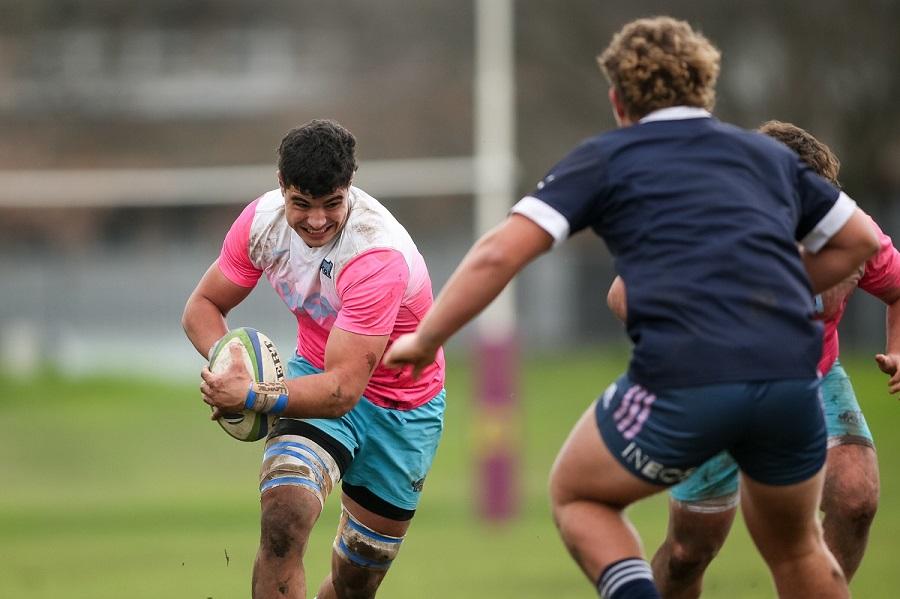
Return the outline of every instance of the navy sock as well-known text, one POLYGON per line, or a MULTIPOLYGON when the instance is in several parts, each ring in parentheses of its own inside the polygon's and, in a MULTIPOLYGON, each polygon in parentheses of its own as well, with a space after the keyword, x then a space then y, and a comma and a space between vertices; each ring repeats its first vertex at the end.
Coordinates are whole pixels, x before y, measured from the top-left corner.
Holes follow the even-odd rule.
POLYGON ((600 576, 597 583, 597 589, 602 599, 660 599, 660 595, 653 582, 651 569, 647 562, 639 558, 627 558, 610 564, 600 576))

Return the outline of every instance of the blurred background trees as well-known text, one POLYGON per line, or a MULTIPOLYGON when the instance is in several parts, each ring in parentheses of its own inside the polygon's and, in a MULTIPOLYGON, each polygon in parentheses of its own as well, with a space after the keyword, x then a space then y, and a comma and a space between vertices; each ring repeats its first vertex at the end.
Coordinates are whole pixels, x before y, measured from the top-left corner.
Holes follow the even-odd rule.
MULTIPOLYGON (((345 2, 204 0, 188 3, 171 0, 140 4, 118 0, 0 0, 0 318, 6 357, 22 337, 35 339, 34 356, 73 371, 134 365, 134 337, 145 338, 146 360, 156 369, 164 358, 188 374, 196 371, 178 324, 182 305, 196 280, 217 254, 225 230, 245 203, 274 186, 274 150, 286 129, 316 117, 335 118, 354 131, 360 144, 360 183, 365 187, 367 162, 394 159, 469 156, 473 147, 474 10, 471 2, 345 2), (155 190, 126 175, 152 169, 195 169, 254 166, 241 189, 221 185, 215 170, 201 170, 217 197, 211 202, 185 189, 183 202, 160 203, 155 190), (90 190, 51 176, 73 170, 85 175, 120 172, 121 202, 92 203, 90 190), (30 193, 20 191, 24 176, 30 193)), ((606 84, 593 60, 620 26, 632 18, 664 13, 691 21, 718 45, 724 54, 716 116, 749 128, 774 117, 801 125, 832 146, 843 162, 841 180, 848 192, 892 234, 900 229, 900 113, 894 106, 900 94, 900 3, 884 0, 803 2, 799 0, 632 2, 518 0, 515 5, 517 104, 518 196, 527 193, 546 170, 580 139, 614 126, 606 99, 606 84)), ((518 288, 522 333, 534 348, 625 340, 620 328, 605 311, 605 292, 614 271, 603 244, 589 233, 530 266, 518 288)), ((466 194, 433 194, 420 198, 379 196, 410 230, 429 263, 438 289, 472 242, 472 198, 466 194)), ((883 312, 873 300, 853 299, 842 332, 846 344, 873 353, 882 346, 883 312)), ((293 323, 270 293, 261 293, 231 322, 259 326, 285 347, 292 343, 293 323)))

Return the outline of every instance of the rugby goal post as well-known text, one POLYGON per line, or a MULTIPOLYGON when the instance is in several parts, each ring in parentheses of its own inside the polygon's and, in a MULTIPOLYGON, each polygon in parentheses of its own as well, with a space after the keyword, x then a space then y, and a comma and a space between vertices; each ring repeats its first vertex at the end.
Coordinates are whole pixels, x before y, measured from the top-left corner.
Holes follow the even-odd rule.
MULTIPOLYGON (((517 514, 519 500, 519 448, 518 351, 514 286, 510 284, 477 319, 472 378, 476 381, 475 395, 476 441, 478 468, 476 490, 480 516, 489 521, 505 521, 517 514)), ((476 169, 475 219, 476 238, 505 219, 512 202, 516 177, 515 126, 516 122, 515 99, 514 10, 513 0, 477 0, 476 7, 475 163, 476 169)))

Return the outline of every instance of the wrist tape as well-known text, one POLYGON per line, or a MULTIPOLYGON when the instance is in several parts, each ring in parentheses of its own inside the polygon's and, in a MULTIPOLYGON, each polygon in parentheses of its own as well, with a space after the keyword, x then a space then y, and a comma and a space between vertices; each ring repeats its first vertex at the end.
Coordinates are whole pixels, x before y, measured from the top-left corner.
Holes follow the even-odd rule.
POLYGON ((288 390, 285 382, 261 382, 255 381, 250 384, 245 402, 245 409, 251 410, 256 412, 278 414, 282 413, 286 409, 288 402, 288 390))

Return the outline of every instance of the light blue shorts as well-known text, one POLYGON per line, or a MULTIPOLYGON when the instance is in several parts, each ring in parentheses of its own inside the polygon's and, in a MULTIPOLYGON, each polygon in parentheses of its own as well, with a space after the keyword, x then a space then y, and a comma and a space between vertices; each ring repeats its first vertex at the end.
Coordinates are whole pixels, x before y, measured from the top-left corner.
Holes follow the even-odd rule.
MULTIPOLYGON (((837 360, 822 380, 821 390, 829 447, 844 444, 858 444, 874 447, 874 440, 858 403, 849 376, 837 360)), ((687 479, 670 489, 670 494, 673 499, 684 503, 711 502, 723 506, 736 504, 736 496, 738 489, 739 469, 732 457, 726 452, 722 452, 704 463, 687 479)))
MULTIPOLYGON (((389 518, 403 520, 411 518, 419 501, 425 478, 429 471, 442 434, 446 391, 442 391, 424 405, 407 411, 379 407, 363 396, 351 411, 338 419, 303 419, 279 418, 269 438, 283 434, 297 434, 310 437, 331 454, 341 469, 343 491, 355 501, 367 509, 389 518)), ((287 378, 293 378, 323 372, 296 354, 287 364, 287 378)))

